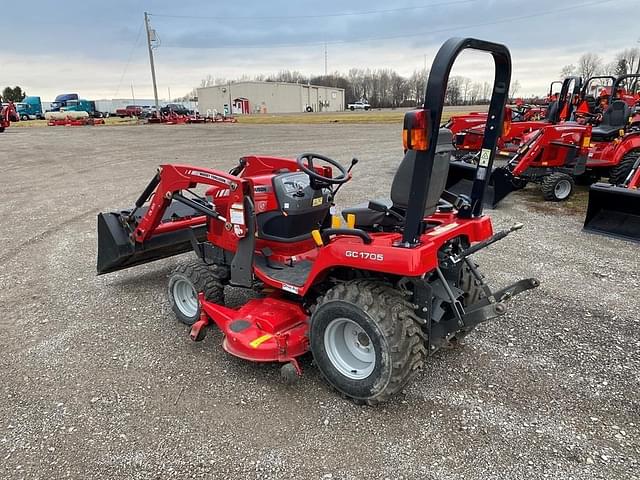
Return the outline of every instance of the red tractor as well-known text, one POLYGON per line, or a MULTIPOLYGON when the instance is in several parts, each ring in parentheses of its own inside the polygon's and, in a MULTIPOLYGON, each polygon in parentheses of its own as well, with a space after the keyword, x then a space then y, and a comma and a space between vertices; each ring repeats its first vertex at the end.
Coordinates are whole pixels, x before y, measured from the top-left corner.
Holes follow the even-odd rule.
MULTIPOLYGON (((525 136, 524 142, 504 167, 497 168, 491 176, 489 193, 485 199, 493 208, 507 195, 514 190, 522 188, 529 182, 540 183, 545 200, 562 201, 571 197, 576 182, 591 184, 606 176, 614 184, 620 184, 625 178, 640 153, 640 114, 636 108, 629 108, 627 101, 616 96, 622 91, 620 84, 639 75, 631 74, 618 77, 611 88, 617 94, 604 112, 597 126, 574 122, 567 122, 546 126, 525 136)), ((469 179, 473 177, 473 165, 452 159, 452 166, 446 187, 456 192, 464 188, 469 179)))
POLYGON ((19 121, 19 117, 13 102, 8 102, 0 105, 0 133, 4 132, 5 129, 10 126, 11 122, 15 122, 19 121))
MULTIPOLYGON (((498 141, 498 151, 504 155, 512 155, 522 143, 527 134, 547 125, 570 120, 574 111, 577 97, 581 89, 582 81, 580 77, 567 77, 562 83, 562 87, 559 95, 550 95, 550 98, 555 98, 545 110, 545 116, 541 118, 534 118, 526 115, 512 106, 506 119, 502 134, 498 141)), ((473 126, 458 132, 455 137, 455 144, 457 152, 456 156, 466 161, 472 161, 480 150, 484 133, 484 123, 479 123, 473 126)), ((556 81, 551 84, 552 89, 556 81)))
MULTIPOLYGON (((547 117, 548 105, 557 100, 557 94, 552 94, 554 85, 564 83, 559 81, 551 82, 549 94, 547 98, 547 105, 528 105, 516 100, 516 105, 511 105, 505 113, 505 122, 511 122, 515 123, 542 120, 547 117)), ((487 112, 471 112, 467 114, 451 116, 447 122, 440 127, 450 129, 454 136, 469 129, 486 124, 487 112)), ((479 134, 480 142, 482 141, 482 133, 479 134)), ((503 135, 509 133, 503 129, 503 135)))
POLYGON ((281 362, 284 378, 293 379, 302 373, 297 359, 310 351, 320 371, 332 386, 357 403, 377 404, 399 392, 434 352, 471 332, 479 323, 504 315, 508 298, 539 285, 536 279, 524 279, 498 291, 492 291, 469 256, 518 229, 523 225, 494 233, 490 218, 483 214, 482 199, 494 156, 477 167, 476 180, 468 197, 444 192, 452 147, 450 130, 439 130, 449 72, 456 58, 465 48, 490 52, 495 61, 495 78, 484 148, 493 152, 501 126, 511 70, 510 53, 505 46, 474 39, 450 38, 436 55, 428 80, 424 108, 405 114, 403 134, 405 154, 394 177, 389 199, 342 210, 344 220, 330 213, 340 186, 351 180, 351 171, 337 161, 315 153, 303 153, 295 159, 247 155, 229 172, 184 165, 163 164, 131 210, 98 215, 98 274, 102 274, 192 250, 199 258, 178 267, 169 280, 169 300, 178 319, 191 327, 191 339, 201 341, 208 326, 215 323, 224 333, 223 347, 228 353, 253 362, 281 362), (260 295, 237 309, 224 306, 224 286, 229 284, 259 291, 260 295), (210 186, 204 196, 196 196, 192 189, 200 185, 210 186))

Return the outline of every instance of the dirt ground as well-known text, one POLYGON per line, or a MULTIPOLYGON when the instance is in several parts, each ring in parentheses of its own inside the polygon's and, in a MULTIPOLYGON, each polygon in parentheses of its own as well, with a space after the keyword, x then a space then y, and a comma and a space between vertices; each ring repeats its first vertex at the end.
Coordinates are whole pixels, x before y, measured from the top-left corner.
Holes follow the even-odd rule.
POLYGON ((403 395, 380 407, 360 407, 340 398, 326 385, 310 361, 304 362, 305 376, 293 387, 282 384, 277 365, 256 365, 233 358, 221 350, 221 333, 212 331, 203 343, 190 342, 187 328, 174 319, 165 294, 167 277, 183 256, 99 277, 95 276, 97 212, 130 206, 161 162, 177 162, 229 169, 242 154, 257 153, 291 156, 304 151, 318 151, 347 163, 353 155, 360 159, 352 181, 338 194, 340 206, 387 195, 392 175, 402 155, 400 125, 233 125, 9 129, 0 136, 0 162, 3 182, 0 204, 0 479, 286 478, 297 479, 639 479, 640 475, 640 261, 638 245, 581 232, 586 192, 583 188, 571 206, 544 203, 534 185, 509 197, 492 215, 498 228, 522 221, 526 228, 479 254, 476 259, 492 285, 501 286, 520 278, 536 276, 542 287, 515 298, 505 318, 479 327, 460 348, 437 353, 403 395))

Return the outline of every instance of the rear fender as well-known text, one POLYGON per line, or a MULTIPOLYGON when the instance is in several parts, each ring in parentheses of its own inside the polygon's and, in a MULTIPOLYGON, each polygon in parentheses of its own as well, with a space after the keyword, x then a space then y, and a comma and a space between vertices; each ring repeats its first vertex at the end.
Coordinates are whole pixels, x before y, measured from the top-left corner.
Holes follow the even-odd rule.
POLYGON ((622 159, 626 154, 632 150, 636 149, 640 149, 640 132, 634 132, 624 136, 621 140, 616 146, 612 156, 612 160, 614 165, 619 164, 622 159))

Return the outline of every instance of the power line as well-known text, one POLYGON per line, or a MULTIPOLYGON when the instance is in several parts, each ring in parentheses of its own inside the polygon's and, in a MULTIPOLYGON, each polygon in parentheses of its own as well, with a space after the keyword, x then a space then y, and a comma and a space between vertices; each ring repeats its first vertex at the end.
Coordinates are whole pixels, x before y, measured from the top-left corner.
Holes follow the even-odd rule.
POLYGON ((141 36, 143 24, 141 23, 133 46, 129 54, 128 59, 125 66, 120 79, 114 98, 117 98, 117 96, 121 87, 122 83, 132 59, 133 54, 138 45, 141 36))
MULTIPOLYGON (((601 0, 578 4, 567 7, 530 14, 510 17, 484 22, 472 24, 462 25, 433 30, 423 31, 416 33, 372 37, 349 40, 336 40, 323 42, 291 43, 259 44, 248 45, 234 44, 227 44, 204 47, 200 46, 196 47, 188 47, 173 45, 164 45, 170 48, 202 48, 211 49, 234 48, 287 48, 296 47, 319 46, 326 44, 339 44, 360 43, 416 37, 432 34, 448 32, 477 27, 491 26, 493 25, 512 22, 570 11, 582 8, 609 3, 618 0, 601 0)), ((447 2, 448 6, 454 2, 447 2)))
POLYGON ((354 12, 345 12, 325 14, 302 15, 280 16, 197 16, 181 15, 159 14, 150 14, 151 16, 156 17, 194 19, 235 20, 273 20, 296 19, 327 18, 331 17, 358 16, 389 13, 429 8, 438 6, 472 3, 477 0, 459 0, 457 1, 450 1, 426 4, 417 6, 401 7, 389 9, 374 10, 354 12))

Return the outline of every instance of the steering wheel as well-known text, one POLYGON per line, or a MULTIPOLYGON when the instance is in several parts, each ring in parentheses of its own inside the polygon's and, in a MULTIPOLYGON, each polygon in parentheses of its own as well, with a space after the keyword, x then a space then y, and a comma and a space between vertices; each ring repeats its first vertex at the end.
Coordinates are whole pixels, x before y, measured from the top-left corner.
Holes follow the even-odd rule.
POLYGON ((351 177, 346 168, 337 161, 323 155, 312 153, 302 153, 296 158, 297 164, 301 171, 308 175, 311 181, 312 188, 317 189, 324 188, 333 185, 337 185, 345 183, 350 180, 351 177), (339 176, 332 178, 326 177, 316 172, 314 169, 313 160, 316 159, 330 164, 340 172, 339 176), (305 159, 307 164, 305 166, 305 159))

